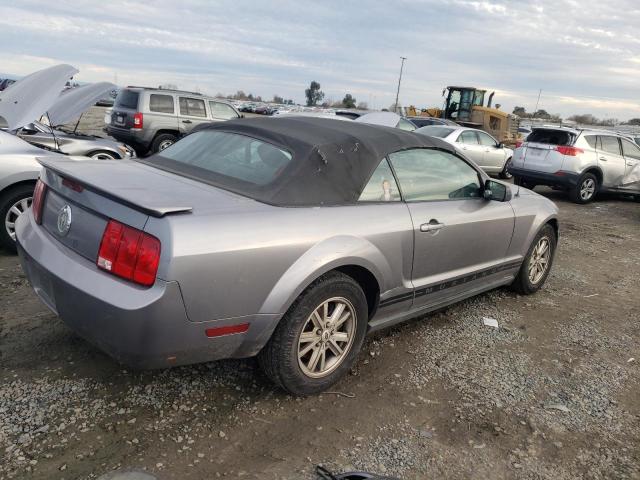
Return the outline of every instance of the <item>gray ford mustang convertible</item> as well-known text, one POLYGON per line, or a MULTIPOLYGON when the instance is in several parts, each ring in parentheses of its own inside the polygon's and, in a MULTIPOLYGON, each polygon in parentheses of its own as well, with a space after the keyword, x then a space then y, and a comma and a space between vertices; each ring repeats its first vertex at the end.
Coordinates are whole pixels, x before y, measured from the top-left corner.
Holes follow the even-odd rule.
POLYGON ((22 265, 38 296, 76 332, 123 363, 143 368, 155 368, 234 357, 257 356, 268 377, 291 393, 304 395, 324 390, 338 380, 354 362, 367 332, 386 327, 497 287, 508 285, 527 295, 541 288, 551 268, 558 235, 557 210, 552 202, 528 190, 491 180, 475 165, 458 155, 450 144, 434 138, 385 127, 318 118, 286 117, 270 119, 249 119, 203 126, 161 153, 143 160, 105 161, 41 160, 43 168, 29 213, 18 218, 16 229, 22 265))

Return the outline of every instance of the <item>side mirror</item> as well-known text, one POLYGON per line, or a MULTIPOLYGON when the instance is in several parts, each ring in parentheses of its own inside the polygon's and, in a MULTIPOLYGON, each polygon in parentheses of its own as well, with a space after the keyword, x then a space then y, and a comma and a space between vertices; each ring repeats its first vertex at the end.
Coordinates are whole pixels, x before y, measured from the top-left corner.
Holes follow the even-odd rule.
POLYGON ((497 201, 504 202, 508 201, 512 199, 511 191, 508 186, 502 183, 489 179, 487 179, 484 184, 483 195, 484 199, 497 201))
POLYGON ((496 145, 496 149, 497 148, 501 149, 504 148, 504 143, 500 142, 496 145))

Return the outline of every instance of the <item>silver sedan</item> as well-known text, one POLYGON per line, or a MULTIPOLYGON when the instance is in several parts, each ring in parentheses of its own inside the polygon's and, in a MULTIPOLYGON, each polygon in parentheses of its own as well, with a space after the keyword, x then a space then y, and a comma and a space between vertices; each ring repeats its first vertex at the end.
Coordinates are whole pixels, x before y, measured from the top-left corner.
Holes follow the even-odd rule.
POLYGON ((497 175, 504 179, 510 179, 512 176, 508 170, 513 154, 513 150, 506 147, 489 134, 481 130, 472 128, 449 126, 438 126, 434 125, 419 128, 414 132, 440 138, 454 146, 456 150, 472 160, 486 172, 490 174, 497 175))
POLYGON ((159 368, 233 357, 258 356, 262 368, 275 383, 297 396, 328 389, 351 368, 367 334, 498 287, 508 286, 526 295, 541 289, 552 265, 558 237, 557 209, 551 201, 528 190, 493 180, 444 141, 391 128, 322 118, 282 117, 204 125, 169 148, 144 160, 102 161, 45 160, 29 214, 18 218, 16 230, 22 267, 40 299, 76 332, 121 362, 140 368, 159 368))

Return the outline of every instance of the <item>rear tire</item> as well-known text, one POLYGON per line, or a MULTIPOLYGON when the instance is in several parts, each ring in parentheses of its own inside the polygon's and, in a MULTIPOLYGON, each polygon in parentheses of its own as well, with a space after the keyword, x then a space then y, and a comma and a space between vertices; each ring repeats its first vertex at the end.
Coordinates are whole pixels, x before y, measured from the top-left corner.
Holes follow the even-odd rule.
POLYGON ((368 312, 366 298, 359 284, 350 277, 338 272, 331 272, 319 278, 302 293, 280 321, 270 339, 258 356, 258 360, 265 374, 276 384, 293 395, 304 396, 322 392, 334 384, 348 372, 357 357, 365 337, 368 321, 368 312))
POLYGON ((34 184, 22 184, 7 189, 0 197, 0 219, 2 223, 0 230, 0 245, 10 252, 15 254, 17 251, 15 236, 15 221, 21 213, 29 207, 33 196, 34 184))
POLYGON ((156 136, 153 141, 151 145, 151 153, 157 153, 167 148, 173 144, 177 141, 177 137, 172 134, 164 133, 156 136))
POLYGON ((543 286, 548 276, 551 269, 555 254, 557 242, 554 228, 547 223, 537 234, 531 244, 518 273, 514 281, 511 285, 512 289, 521 294, 528 295, 535 293, 543 286))
POLYGON ((585 204, 591 202, 596 196, 599 187, 597 177, 591 173, 584 173, 579 179, 576 185, 569 191, 570 199, 574 202, 580 204, 585 204))
POLYGON ((509 158, 505 163, 503 169, 499 174, 499 178, 504 179, 509 179, 513 178, 513 176, 508 170, 511 164, 511 158, 509 158))

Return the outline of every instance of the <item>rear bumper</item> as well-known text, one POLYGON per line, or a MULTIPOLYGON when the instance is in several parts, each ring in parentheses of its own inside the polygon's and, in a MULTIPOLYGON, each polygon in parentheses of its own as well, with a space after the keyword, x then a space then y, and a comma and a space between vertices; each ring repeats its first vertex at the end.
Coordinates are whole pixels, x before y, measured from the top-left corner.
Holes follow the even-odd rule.
POLYGON ((20 217, 16 225, 19 255, 24 272, 39 298, 71 328, 79 335, 123 364, 136 368, 160 368, 230 358, 239 358, 255 355, 266 342, 278 319, 275 315, 256 315, 196 323, 188 320, 178 282, 158 280, 150 289, 141 288, 101 271, 92 263, 63 246, 35 223, 30 213, 20 217), (249 323, 249 329, 245 333, 209 338, 205 334, 206 329, 236 324, 249 323))
POLYGON ((150 139, 145 138, 144 130, 137 130, 126 128, 122 128, 111 125, 107 125, 105 129, 107 134, 119 141, 131 146, 140 151, 145 151, 149 149, 151 141, 150 139))
POLYGON ((573 172, 560 171, 559 174, 527 170, 511 166, 508 171, 514 176, 521 178, 527 182, 539 185, 555 186, 568 188, 576 186, 580 175, 573 172))

